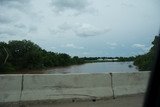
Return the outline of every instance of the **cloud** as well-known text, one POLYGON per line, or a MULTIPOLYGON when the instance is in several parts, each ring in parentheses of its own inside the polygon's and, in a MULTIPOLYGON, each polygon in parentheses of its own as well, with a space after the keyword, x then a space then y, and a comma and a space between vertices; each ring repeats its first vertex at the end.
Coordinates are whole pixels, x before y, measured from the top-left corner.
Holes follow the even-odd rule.
POLYGON ((77 23, 74 29, 73 30, 76 35, 82 37, 94 36, 98 36, 107 32, 111 30, 109 29, 100 29, 92 25, 83 23, 81 24, 77 23))
POLYGON ((12 22, 12 19, 8 17, 1 14, 0 15, 0 23, 3 24, 9 23, 12 22))
POLYGON ((71 43, 67 44, 61 47, 70 48, 79 49, 83 49, 85 48, 81 46, 77 46, 71 43))
POLYGON ((28 28, 28 30, 29 28, 28 33, 35 32, 36 32, 38 28, 36 26, 32 25, 28 28))
POLYGON ((21 23, 17 23, 17 24, 1 25, 0 23, 0 37, 7 38, 14 36, 17 36, 22 37, 27 36, 28 33, 32 32, 37 30, 35 26, 31 26, 29 27, 21 23))
POLYGON ((135 7, 135 5, 129 1, 127 0, 125 2, 124 0, 121 4, 122 6, 127 7, 135 7))
POLYGON ((15 29, 7 28, 9 29, 1 29, 0 27, 0 38, 2 35, 6 35, 11 36, 16 35, 17 32, 15 32, 15 29))
POLYGON ((133 48, 137 48, 143 51, 144 52, 150 51, 148 50, 152 47, 150 46, 148 46, 148 47, 142 44, 133 44, 132 46, 133 48))
POLYGON ((23 29, 13 26, 0 26, 0 37, 7 36, 7 37, 12 36, 24 36, 28 31, 28 29, 25 29, 21 28, 23 29))
POLYGON ((73 29, 74 27, 74 26, 69 24, 66 22, 62 24, 57 27, 58 28, 51 29, 51 32, 56 34, 60 33, 64 33, 68 31, 73 29))
POLYGON ((58 28, 63 31, 69 30, 73 28, 73 25, 70 24, 66 22, 60 25, 59 26, 58 28))
POLYGON ((106 44, 110 46, 117 46, 118 44, 114 42, 107 42, 106 44))
POLYGON ((12 15, 14 14, 10 13, 11 12, 7 10, 9 9, 2 9, 0 6, 0 24, 9 24, 16 21, 16 20, 20 18, 16 15, 18 14, 12 15))
POLYGON ((138 48, 144 48, 146 46, 142 44, 134 44, 131 46, 138 48))
POLYGON ((62 24, 61 24, 58 26, 54 28, 49 28, 49 30, 51 34, 59 34, 66 33, 68 31, 72 30, 73 26, 74 25, 69 24, 66 22, 62 24))
POLYGON ((37 30, 37 27, 32 25, 35 25, 33 21, 36 17, 37 17, 35 13, 34 15, 33 13, 31 5, 30 0, 0 0, 0 37, 7 38, 5 39, 12 37, 12 38, 16 36, 24 38, 22 37, 24 37, 28 35, 28 33, 32 32, 37 30))
POLYGON ((25 29, 27 27, 23 24, 15 24, 14 26, 18 28, 25 29))
POLYGON ((89 55, 91 53, 87 52, 82 52, 82 55, 89 55))
POLYGON ((118 44, 114 42, 107 42, 106 45, 107 43, 107 47, 113 50, 118 46, 118 44))
POLYGON ((31 16, 32 19, 38 16, 37 13, 34 12, 34 9, 32 9, 33 5, 31 2, 31 0, 0 0, 0 13, 3 13, 5 17, 3 19, 6 17, 6 18, 11 20, 14 16, 14 19, 18 20, 20 16, 21 17, 24 17, 26 15, 31 16))
POLYGON ((52 49, 56 49, 56 47, 52 46, 53 47, 49 47, 52 49))
POLYGON ((111 5, 110 4, 106 4, 106 7, 110 7, 111 5))
POLYGON ((53 6, 55 11, 59 13, 59 12, 63 12, 69 10, 76 11, 77 12, 81 12, 87 10, 87 9, 89 5, 89 4, 88 0, 52 0, 52 6, 53 6))
POLYGON ((101 35, 110 31, 110 29, 108 28, 100 29, 90 24, 83 23, 79 23, 71 24, 65 22, 65 23, 62 24, 58 26, 58 27, 51 30, 50 29, 51 33, 57 34, 60 33, 67 33, 65 32, 70 31, 72 32, 77 36, 82 37, 97 36, 101 35))
POLYGON ((0 5, 5 7, 12 8, 19 9, 23 10, 24 8, 24 6, 28 5, 30 1, 31 0, 1 0, 0 3, 0 5))

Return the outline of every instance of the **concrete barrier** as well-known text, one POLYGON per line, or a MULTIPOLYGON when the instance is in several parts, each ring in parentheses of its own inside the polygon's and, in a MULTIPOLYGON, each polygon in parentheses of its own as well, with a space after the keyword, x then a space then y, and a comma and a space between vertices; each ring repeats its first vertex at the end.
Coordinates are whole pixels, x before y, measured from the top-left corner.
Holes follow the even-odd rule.
POLYGON ((114 94, 115 97, 123 95, 137 94, 141 93, 145 93, 147 86, 149 78, 150 72, 146 71, 141 72, 123 73, 114 73, 110 74, 112 75, 112 83, 114 94))
POLYGON ((65 101, 71 100, 69 101, 76 100, 85 100, 89 99, 90 100, 95 99, 110 98, 125 95, 144 93, 146 89, 147 84, 149 77, 150 72, 133 72, 131 73, 112 73, 90 74, 38 74, 8 75, 0 75, 0 103, 11 102, 18 102, 41 101, 62 101, 67 100, 65 101))
POLYGON ((29 101, 42 100, 50 100, 54 101, 59 100, 72 99, 76 100, 77 99, 98 99, 106 97, 108 98, 113 96, 113 94, 111 86, 111 78, 109 74, 52 74, 38 75, 34 75, 30 74, 32 75, 24 75, 23 88, 22 94, 21 101, 26 101, 31 100, 29 101))
POLYGON ((21 85, 22 75, 0 75, 0 103, 9 102, 18 102, 20 100, 21 90, 21 85))

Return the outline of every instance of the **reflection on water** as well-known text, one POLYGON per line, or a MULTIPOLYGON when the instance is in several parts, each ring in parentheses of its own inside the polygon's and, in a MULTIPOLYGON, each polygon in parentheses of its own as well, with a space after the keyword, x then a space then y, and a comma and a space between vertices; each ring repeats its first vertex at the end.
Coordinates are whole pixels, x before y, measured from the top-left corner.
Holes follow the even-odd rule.
POLYGON ((100 62, 98 63, 88 63, 81 65, 75 65, 67 67, 55 68, 47 70, 46 70, 43 72, 47 74, 60 73, 99 73, 114 72, 134 72, 139 70, 137 69, 136 68, 133 64, 133 62, 100 62))

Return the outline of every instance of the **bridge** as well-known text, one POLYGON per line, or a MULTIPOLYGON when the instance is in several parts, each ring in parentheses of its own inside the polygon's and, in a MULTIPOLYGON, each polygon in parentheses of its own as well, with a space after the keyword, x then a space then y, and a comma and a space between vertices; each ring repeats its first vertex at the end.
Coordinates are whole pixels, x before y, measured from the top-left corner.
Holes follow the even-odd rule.
MULTIPOLYGON (((150 73, 151 72, 147 71, 142 72, 122 73, 106 73, 84 74, 8 74, 0 75, 0 106, 11 106, 11 105, 16 107, 21 106, 31 106, 35 107, 41 105, 45 105, 49 106, 57 105, 57 107, 63 107, 67 106, 66 103, 70 107, 74 106, 81 107, 77 105, 81 105, 84 107, 85 104, 88 104, 96 106, 105 107, 102 105, 106 104, 111 105, 116 104, 118 105, 122 103, 128 105, 126 104, 132 103, 138 104, 138 102, 142 102, 143 97, 146 90, 147 85, 150 73)), ((113 106, 108 106, 111 107, 113 106)), ((139 106, 134 106, 137 107, 139 106)))

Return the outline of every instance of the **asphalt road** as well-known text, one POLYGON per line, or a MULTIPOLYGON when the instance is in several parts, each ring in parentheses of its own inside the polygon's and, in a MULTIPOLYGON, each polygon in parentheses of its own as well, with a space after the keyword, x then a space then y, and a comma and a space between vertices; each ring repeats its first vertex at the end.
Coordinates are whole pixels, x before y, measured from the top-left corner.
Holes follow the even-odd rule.
POLYGON ((144 96, 143 94, 139 94, 139 95, 126 96, 115 98, 117 99, 104 100, 98 101, 92 102, 94 101, 86 102, 78 102, 68 103, 64 103, 48 104, 32 105, 24 106, 27 107, 142 107, 143 103, 144 96))

